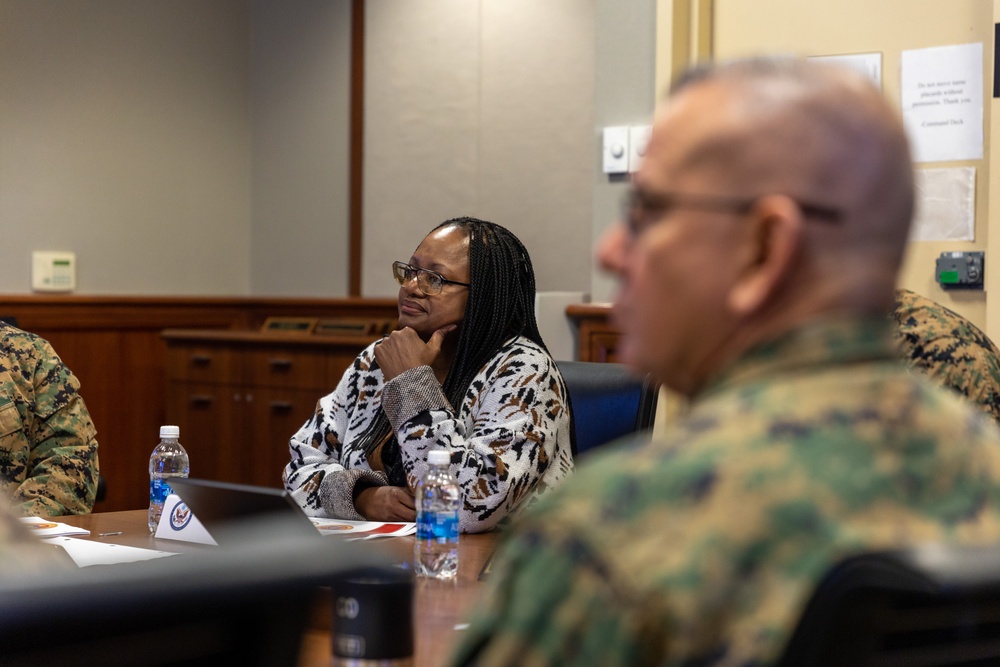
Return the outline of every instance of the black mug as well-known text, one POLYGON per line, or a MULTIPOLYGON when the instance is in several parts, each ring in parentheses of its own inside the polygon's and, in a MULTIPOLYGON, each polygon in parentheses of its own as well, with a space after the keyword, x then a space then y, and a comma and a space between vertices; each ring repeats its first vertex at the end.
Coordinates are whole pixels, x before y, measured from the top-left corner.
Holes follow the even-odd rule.
POLYGON ((413 617, 414 582, 412 573, 399 568, 383 567, 353 570, 340 576, 331 584, 332 608, 332 642, 333 664, 339 667, 351 666, 408 667, 412 662, 414 644, 413 617))

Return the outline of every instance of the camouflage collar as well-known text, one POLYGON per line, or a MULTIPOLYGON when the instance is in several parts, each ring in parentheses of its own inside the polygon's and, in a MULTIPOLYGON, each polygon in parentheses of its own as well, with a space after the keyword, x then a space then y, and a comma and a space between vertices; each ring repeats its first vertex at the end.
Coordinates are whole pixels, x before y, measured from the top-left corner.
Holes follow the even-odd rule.
POLYGON ((693 400, 697 402, 732 387, 761 379, 822 366, 841 365, 869 361, 890 361, 899 358, 892 340, 892 324, 887 318, 842 318, 818 320, 792 330, 781 337, 757 346, 749 351, 707 385, 704 391, 693 400))

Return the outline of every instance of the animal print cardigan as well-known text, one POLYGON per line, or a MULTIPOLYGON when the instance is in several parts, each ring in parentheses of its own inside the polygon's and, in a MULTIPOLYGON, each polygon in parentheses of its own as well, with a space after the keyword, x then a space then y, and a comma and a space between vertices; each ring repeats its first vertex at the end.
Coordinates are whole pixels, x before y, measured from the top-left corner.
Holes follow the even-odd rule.
POLYGON ((359 481, 367 485, 388 485, 384 472, 372 470, 363 451, 354 444, 380 411, 384 410, 400 444, 403 463, 411 489, 426 471, 426 452, 435 447, 447 447, 452 453, 451 469, 461 487, 463 501, 459 528, 464 532, 480 532, 493 527, 527 500, 557 485, 573 470, 567 391, 563 380, 550 354, 528 339, 520 337, 509 340, 475 377, 459 409, 452 408, 428 365, 409 370, 386 383, 374 362, 374 343, 363 351, 345 373, 334 392, 318 400, 314 414, 290 440, 291 461, 284 470, 285 487, 310 516, 363 520, 353 505, 353 489, 359 481))

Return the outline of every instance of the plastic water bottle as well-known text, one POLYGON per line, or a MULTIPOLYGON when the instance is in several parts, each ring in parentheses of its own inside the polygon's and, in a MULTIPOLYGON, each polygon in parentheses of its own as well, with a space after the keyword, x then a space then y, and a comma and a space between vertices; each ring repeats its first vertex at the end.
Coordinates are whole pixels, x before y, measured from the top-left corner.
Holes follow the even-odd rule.
POLYGON ((151 534, 156 531, 163 509, 165 500, 171 492, 169 479, 175 477, 188 477, 190 470, 189 456, 179 441, 179 427, 174 425, 165 425, 160 427, 160 442, 154 449, 149 460, 150 496, 148 515, 148 524, 151 534))
POLYGON ((418 575, 442 579, 453 579, 457 574, 458 562, 460 490, 456 480, 450 471, 450 452, 443 449, 430 450, 427 456, 428 470, 426 474, 417 484, 416 495, 417 529, 414 556, 415 570, 418 575))

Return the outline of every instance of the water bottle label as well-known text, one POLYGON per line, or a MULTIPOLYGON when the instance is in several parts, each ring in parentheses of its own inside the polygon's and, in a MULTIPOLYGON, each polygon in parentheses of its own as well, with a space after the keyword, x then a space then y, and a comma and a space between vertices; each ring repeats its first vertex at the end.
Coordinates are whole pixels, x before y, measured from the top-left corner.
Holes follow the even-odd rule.
POLYGON ((163 504, 168 496, 173 492, 167 480, 158 478, 150 480, 150 503, 163 504))
POLYGON ((458 514, 455 510, 447 512, 423 512, 418 516, 417 525, 417 540, 433 540, 440 544, 458 541, 459 529, 458 514))

